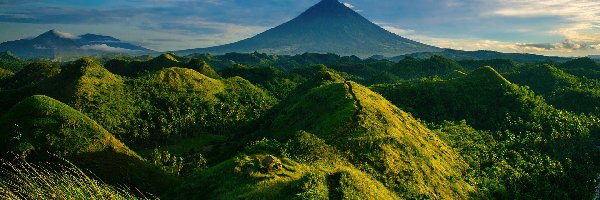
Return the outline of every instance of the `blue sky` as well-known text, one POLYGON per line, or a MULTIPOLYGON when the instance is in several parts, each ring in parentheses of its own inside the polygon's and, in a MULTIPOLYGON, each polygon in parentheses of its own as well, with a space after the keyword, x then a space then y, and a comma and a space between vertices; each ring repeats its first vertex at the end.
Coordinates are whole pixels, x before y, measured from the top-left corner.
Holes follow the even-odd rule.
MULTIPOLYGON (((163 51, 212 46, 234 42, 254 35, 294 18, 319 0, 0 0, 0 41, 6 41, 32 37, 51 29, 77 34, 94 33, 109 35, 153 49, 163 51)), ((399 0, 340 0, 372 21, 393 32, 405 37, 441 47, 468 50, 486 49, 507 52, 522 52, 549 55, 572 56, 583 56, 593 54, 600 54, 600 1, 595 0, 399 0)))

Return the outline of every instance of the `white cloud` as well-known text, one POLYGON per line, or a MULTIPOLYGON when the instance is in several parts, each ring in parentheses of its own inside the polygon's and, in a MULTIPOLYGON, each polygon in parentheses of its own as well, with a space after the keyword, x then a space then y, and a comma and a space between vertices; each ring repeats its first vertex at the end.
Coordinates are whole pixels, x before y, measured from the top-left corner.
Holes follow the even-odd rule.
POLYGON ((355 6, 350 3, 344 2, 343 4, 347 7, 353 9, 354 7, 355 6))
POLYGON ((360 10, 356 9, 354 5, 350 3, 346 2, 345 2, 342 4, 351 9, 352 9, 357 12, 362 12, 362 10, 360 10))
POLYGON ((414 30, 398 28, 393 26, 385 25, 379 25, 383 28, 391 32, 401 36, 413 33, 414 31, 414 30))
POLYGON ((492 15, 518 17, 528 18, 535 17, 553 16, 561 18, 568 21, 565 25, 549 32, 554 34, 563 35, 566 39, 578 42, 600 42, 600 1, 596 0, 515 0, 496 0, 501 7, 493 12, 492 15))
POLYGON ((70 33, 62 32, 56 30, 52 30, 54 34, 58 36, 59 37, 66 39, 79 39, 80 37, 76 35, 70 33))
POLYGON ((123 48, 113 47, 109 46, 105 44, 96 44, 94 45, 85 45, 81 47, 80 48, 80 49, 85 50, 91 50, 108 52, 117 53, 138 53, 141 51, 137 50, 132 50, 123 48))

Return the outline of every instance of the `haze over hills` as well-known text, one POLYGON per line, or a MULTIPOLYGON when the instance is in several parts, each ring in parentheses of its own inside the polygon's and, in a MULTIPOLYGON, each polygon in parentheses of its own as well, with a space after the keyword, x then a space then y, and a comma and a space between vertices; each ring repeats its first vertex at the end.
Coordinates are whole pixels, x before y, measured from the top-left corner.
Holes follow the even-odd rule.
POLYGON ((143 47, 131 44, 109 36, 93 34, 75 35, 68 33, 61 32, 57 30, 51 30, 33 38, 5 42, 0 44, 0 52, 7 51, 13 52, 20 57, 26 58, 45 57, 49 58, 76 57, 97 54, 112 54, 116 53, 127 54, 133 54, 135 55, 153 53, 154 51, 143 47))
POLYGON ((374 55, 395 56, 419 52, 432 52, 441 51, 441 49, 404 38, 388 31, 378 26, 336 0, 323 0, 292 20, 255 36, 238 42, 214 47, 185 50, 176 52, 180 54, 203 53, 222 54, 232 52, 252 52, 256 51, 261 53, 294 55, 307 52, 316 53, 333 53, 341 55, 355 55, 361 57, 368 57, 374 55))

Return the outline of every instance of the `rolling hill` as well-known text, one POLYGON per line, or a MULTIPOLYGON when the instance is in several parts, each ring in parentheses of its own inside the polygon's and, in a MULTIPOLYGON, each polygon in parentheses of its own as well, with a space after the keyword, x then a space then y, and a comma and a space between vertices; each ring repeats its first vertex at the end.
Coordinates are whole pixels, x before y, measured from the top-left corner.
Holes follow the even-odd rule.
POLYGON ((216 165, 199 174, 191 177, 188 183, 176 190, 182 195, 178 198, 206 198, 223 199, 239 197, 252 198, 287 199, 295 197, 325 199, 351 198, 370 199, 404 199, 421 198, 444 199, 465 199, 473 189, 463 179, 465 164, 452 149, 410 115, 398 109, 382 97, 363 86, 343 79, 332 70, 317 71, 315 78, 299 87, 293 94, 272 110, 253 138, 264 138, 249 144, 240 155, 216 165), (275 163, 272 170, 268 170, 269 163, 275 163))
POLYGON ((90 170, 105 181, 115 184, 124 184, 140 188, 148 192, 158 193, 167 191, 174 184, 174 180, 148 163, 94 121, 78 111, 54 99, 44 96, 33 96, 21 101, 0 118, 0 139, 7 142, 0 148, 0 152, 10 152, 37 162, 48 153, 67 159, 79 166, 90 170))

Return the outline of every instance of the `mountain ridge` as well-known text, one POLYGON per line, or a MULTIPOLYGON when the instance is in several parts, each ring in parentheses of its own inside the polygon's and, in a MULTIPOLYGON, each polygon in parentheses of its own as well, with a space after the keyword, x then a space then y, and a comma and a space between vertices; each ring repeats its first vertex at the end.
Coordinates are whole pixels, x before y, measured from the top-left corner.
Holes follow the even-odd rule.
POLYGON ((48 58, 79 57, 87 55, 119 53, 134 54, 141 54, 154 53, 155 51, 139 46, 125 42, 113 37, 89 33, 81 35, 75 35, 70 33, 60 32, 54 28, 35 37, 11 41, 0 43, 0 52, 5 51, 10 51, 21 57, 26 58, 44 57, 48 58))

